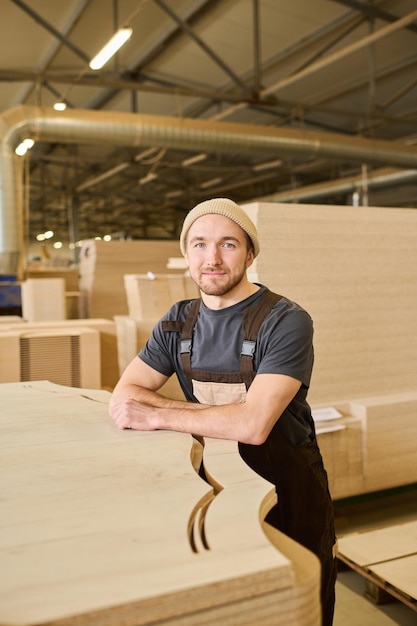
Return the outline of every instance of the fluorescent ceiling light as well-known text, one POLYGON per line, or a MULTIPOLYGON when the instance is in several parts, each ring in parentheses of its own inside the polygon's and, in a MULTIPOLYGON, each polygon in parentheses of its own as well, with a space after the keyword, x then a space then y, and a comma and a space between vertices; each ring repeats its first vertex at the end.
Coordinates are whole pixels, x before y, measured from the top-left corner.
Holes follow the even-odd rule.
POLYGON ((140 179, 139 180, 139 184, 142 185, 146 184, 156 179, 157 178, 157 174, 150 172, 150 173, 146 175, 146 176, 140 179))
POLYGON ((132 28, 122 28, 117 31, 109 41, 100 51, 90 62, 89 67, 93 70, 97 70, 102 68, 108 61, 124 44, 130 37, 132 33, 132 28))
POLYGON ((200 188, 204 189, 214 186, 222 181, 222 178, 218 177, 216 177, 200 184, 200 188))
POLYGON ((256 171, 260 171, 268 169, 274 169, 272 168, 278 167, 282 165, 282 160, 273 160, 275 161, 271 161, 258 164, 253 166, 253 170, 256 171))
POLYGON ((99 183, 113 176, 129 167, 130 163, 126 162, 123 162, 95 177, 88 180, 76 187, 76 191, 78 192, 82 191, 99 183))
POLYGON ((139 153, 134 156, 134 161, 139 161, 148 157, 154 154, 158 149, 159 148, 151 147, 139 153))
POLYGON ((207 154, 203 153, 201 153, 188 158, 183 160, 182 163, 183 166, 188 166, 196 163, 206 159, 207 158, 207 154))
POLYGON ((165 193, 165 198, 170 199, 181 196, 184 193, 183 190, 174 190, 165 193))

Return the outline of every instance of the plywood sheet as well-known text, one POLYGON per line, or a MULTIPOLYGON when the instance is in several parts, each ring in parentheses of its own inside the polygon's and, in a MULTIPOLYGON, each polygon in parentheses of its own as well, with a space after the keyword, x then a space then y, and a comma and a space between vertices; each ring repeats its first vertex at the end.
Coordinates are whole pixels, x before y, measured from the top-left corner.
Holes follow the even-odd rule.
POLYGON ((1 456, 0 547, 2 566, 0 574, 0 623, 30 626, 41 623, 89 626, 97 623, 134 625, 164 623, 178 626, 214 623, 306 625, 316 626, 320 623, 318 560, 297 544, 291 559, 293 547, 283 538, 286 554, 278 550, 282 535, 272 533, 272 540, 261 530, 258 513, 272 487, 247 468, 238 457, 233 443, 210 440, 203 445, 188 435, 165 432, 144 433, 118 430, 106 413, 110 394, 99 390, 75 390, 46 382, 5 384, 0 387, 3 402, 0 408, 0 446, 1 456), (211 546, 208 550, 201 541, 193 550, 189 532, 203 505, 207 513, 206 535, 211 546), (204 452, 217 481, 206 482, 199 477, 196 470, 204 452), (214 494, 222 483, 221 500, 214 494))

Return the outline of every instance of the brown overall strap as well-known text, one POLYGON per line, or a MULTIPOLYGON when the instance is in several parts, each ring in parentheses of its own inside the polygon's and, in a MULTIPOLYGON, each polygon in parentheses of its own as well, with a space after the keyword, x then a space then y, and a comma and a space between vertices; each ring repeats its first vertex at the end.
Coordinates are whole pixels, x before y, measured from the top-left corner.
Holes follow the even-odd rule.
POLYGON ((245 374, 254 372, 253 367, 253 358, 258 334, 260 327, 274 306, 282 297, 267 289, 255 305, 245 308, 243 316, 243 331, 244 339, 241 353, 240 362, 241 372, 245 374))

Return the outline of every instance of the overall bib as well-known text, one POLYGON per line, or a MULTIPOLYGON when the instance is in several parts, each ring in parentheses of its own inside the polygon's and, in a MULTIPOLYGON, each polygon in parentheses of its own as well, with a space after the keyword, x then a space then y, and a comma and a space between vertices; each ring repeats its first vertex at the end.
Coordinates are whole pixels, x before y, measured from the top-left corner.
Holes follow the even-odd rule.
MULTIPOLYGON (((321 578, 322 626, 331 626, 333 619, 335 596, 336 564, 334 552, 336 542, 334 526, 334 511, 328 487, 327 476, 314 432, 309 444, 295 445, 289 442, 280 429, 278 420, 266 441, 262 445, 238 444, 241 457, 256 473, 275 485, 277 493, 277 503, 264 520, 316 554, 321 562, 321 578)), ((243 332, 244 338, 240 359, 240 372, 222 373, 192 369, 191 364, 191 354, 193 329, 196 322, 201 300, 195 300, 184 323, 173 321, 163 322, 163 330, 181 332, 181 364, 195 395, 199 402, 210 405, 242 402, 256 374, 253 367, 253 357, 259 328, 274 305, 281 297, 267 290, 256 306, 246 308, 243 317, 243 332)))

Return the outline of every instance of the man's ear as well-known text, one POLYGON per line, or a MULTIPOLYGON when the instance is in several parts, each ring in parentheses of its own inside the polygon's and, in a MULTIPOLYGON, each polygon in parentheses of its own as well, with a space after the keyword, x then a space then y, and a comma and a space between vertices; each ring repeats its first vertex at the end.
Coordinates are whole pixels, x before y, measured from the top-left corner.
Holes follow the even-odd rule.
POLYGON ((252 248, 248 250, 246 261, 246 268, 250 267, 253 263, 255 258, 254 254, 254 250, 252 248))

